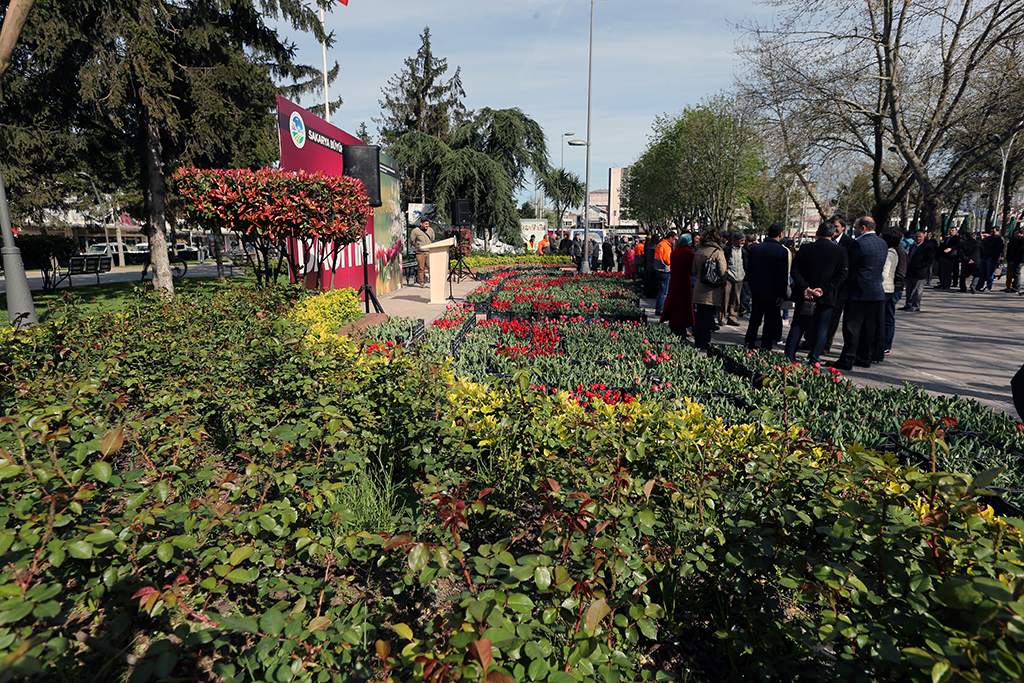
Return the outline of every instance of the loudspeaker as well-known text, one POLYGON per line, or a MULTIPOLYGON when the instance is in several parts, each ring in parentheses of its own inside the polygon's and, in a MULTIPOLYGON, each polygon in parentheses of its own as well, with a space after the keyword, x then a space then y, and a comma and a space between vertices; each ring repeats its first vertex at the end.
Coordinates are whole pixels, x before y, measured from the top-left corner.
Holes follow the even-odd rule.
POLYGON ((380 190, 380 175, 379 146, 367 145, 343 145, 343 171, 344 175, 358 179, 364 182, 371 206, 376 207, 382 206, 380 190))
POLYGON ((465 199, 454 199, 453 216, 453 225, 460 227, 467 227, 472 225, 470 206, 469 200, 465 199))

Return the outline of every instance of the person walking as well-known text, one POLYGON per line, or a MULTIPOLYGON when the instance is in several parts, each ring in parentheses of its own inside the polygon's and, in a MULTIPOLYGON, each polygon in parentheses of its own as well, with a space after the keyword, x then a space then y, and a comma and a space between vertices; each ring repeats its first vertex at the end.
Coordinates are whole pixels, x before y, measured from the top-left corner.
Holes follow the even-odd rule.
POLYGON ((815 241, 801 246, 793 260, 791 274, 793 285, 793 299, 795 303, 790 331, 786 341, 785 352, 790 361, 795 361, 800 339, 809 327, 815 328, 816 332, 808 336, 814 340, 808 354, 808 360, 812 363, 818 363, 827 337, 827 329, 839 290, 848 275, 848 251, 832 241, 834 230, 832 225, 824 221, 818 228, 815 241))
POLYGON ((755 348, 759 330, 763 320, 764 328, 761 334, 761 349, 771 350, 775 342, 782 338, 782 303, 787 300, 787 290, 789 282, 789 265, 790 253, 781 243, 784 227, 781 223, 775 223, 769 228, 766 240, 750 247, 746 275, 750 285, 752 300, 750 317, 744 341, 747 348, 755 348))
POLYGON ((655 315, 662 316, 664 304, 669 288, 671 271, 671 257, 676 241, 676 235, 675 231, 670 231, 657 245, 655 249, 653 267, 658 280, 658 291, 655 308, 655 315))
POLYGON ((991 291, 995 275, 995 271, 1003 255, 1004 247, 1004 240, 998 232, 998 226, 982 239, 980 249, 980 267, 978 291, 991 291))
POLYGON ((933 240, 926 240, 926 234, 923 228, 917 230, 914 234, 914 242, 908 251, 908 265, 906 279, 906 304, 902 310, 919 313, 925 281, 930 273, 938 250, 937 243, 933 240))
POLYGON ((429 276, 429 253, 426 247, 435 240, 435 234, 428 219, 421 218, 419 226, 413 229, 410 235, 410 244, 414 247, 417 263, 417 282, 420 287, 424 287, 429 276))
POLYGON ((724 276, 727 268, 726 258, 722 246, 722 240, 716 228, 710 228, 700 235, 699 242, 700 246, 694 257, 691 273, 696 279, 693 291, 693 301, 695 305, 694 340, 697 349, 709 349, 712 331, 717 313, 724 298, 723 293, 724 276), (705 274, 705 269, 709 275, 717 276, 717 281, 710 281, 705 274))
POLYGON ((882 274, 888 250, 886 243, 876 234, 874 220, 869 217, 861 217, 854 224, 855 239, 848 251, 849 261, 849 275, 844 285, 846 304, 843 316, 843 348, 839 358, 832 366, 848 372, 855 365, 866 368, 871 366, 870 354, 879 317, 878 312, 886 298, 882 285, 882 274))
POLYGON ((671 254, 671 266, 669 288, 664 304, 660 320, 668 323, 671 331, 678 336, 687 337, 686 329, 695 326, 691 272, 693 268, 694 254, 691 247, 692 239, 690 235, 684 234, 677 239, 676 245, 671 254))

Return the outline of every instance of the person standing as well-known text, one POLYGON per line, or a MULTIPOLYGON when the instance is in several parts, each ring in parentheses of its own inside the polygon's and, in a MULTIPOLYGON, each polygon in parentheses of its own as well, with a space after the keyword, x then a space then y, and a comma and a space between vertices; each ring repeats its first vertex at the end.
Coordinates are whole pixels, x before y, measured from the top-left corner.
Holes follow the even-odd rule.
POLYGON ((960 292, 967 293, 969 281, 970 292, 974 293, 978 282, 980 254, 980 241, 976 239, 971 231, 966 231, 963 235, 959 245, 960 265, 960 292))
POLYGON ((849 275, 844 285, 846 304, 843 316, 843 348, 840 356, 832 367, 849 372, 854 365, 861 367, 871 367, 870 357, 879 317, 879 310, 886 298, 882 283, 882 274, 887 254, 887 244, 876 234, 873 218, 861 217, 854 224, 855 237, 848 251, 849 263, 849 275))
POLYGON ((1007 245, 1006 252, 1007 269, 1006 282, 1005 292, 1019 292, 1024 295, 1020 282, 1022 266, 1024 262, 1024 229, 1017 227, 1013 229, 1013 234, 1007 245))
POLYGON ((615 269, 615 259, 613 246, 610 241, 607 240, 602 243, 602 269, 606 272, 613 272, 615 269))
POLYGON ((995 271, 1003 255, 1004 247, 1004 240, 995 226, 990 234, 986 235, 981 241, 980 252, 981 259, 980 264, 979 283, 976 291, 991 291, 995 275, 995 271))
POLYGON ((583 247, 581 238, 579 234, 576 234, 572 241, 572 257, 578 271, 580 269, 583 255, 583 247))
POLYGON ((776 222, 769 228, 766 240, 750 248, 745 279, 749 280, 752 299, 751 312, 744 342, 747 348, 755 348, 759 329, 764 320, 764 328, 761 334, 761 349, 771 350, 774 343, 782 338, 782 303, 787 300, 790 252, 781 243, 784 226, 776 222))
MULTIPOLYGON (((832 312, 832 317, 829 323, 825 345, 822 353, 829 353, 836 333, 838 329, 845 306, 845 300, 844 289, 841 289, 832 312)), ((828 221, 834 228, 833 241, 849 251, 855 240, 846 229, 847 225, 843 216, 834 214, 828 221)))
POLYGON ((937 243, 933 240, 925 240, 926 234, 922 227, 914 233, 914 241, 908 252, 908 264, 906 280, 906 303, 902 310, 913 312, 920 312, 920 307, 925 281, 930 273, 938 250, 937 243))
POLYGON ((429 275, 429 253, 426 247, 435 240, 435 234, 430 225, 429 219, 421 218, 419 226, 413 229, 410 235, 410 244, 414 247, 417 261, 417 282, 420 287, 424 287, 429 275))
POLYGON ((739 326, 739 315, 743 285, 746 274, 746 262, 748 258, 748 252, 744 250, 745 236, 742 232, 737 231, 731 234, 730 243, 724 247, 728 265, 725 279, 724 298, 720 321, 727 325, 734 326, 739 326))
POLYGON ((882 337, 882 350, 881 357, 888 356, 892 349, 894 339, 896 318, 895 313, 897 304, 903 295, 908 264, 908 255, 901 243, 901 236, 898 230, 893 229, 883 232, 882 237, 888 247, 886 261, 883 271, 883 285, 891 276, 892 284, 891 289, 885 288, 887 296, 884 308, 884 331, 882 337))
POLYGON ((550 241, 549 237, 546 233, 538 244, 537 249, 537 255, 544 255, 550 252, 550 241))
POLYGON ((655 308, 655 315, 662 316, 665 299, 669 289, 671 270, 671 257, 676 241, 676 235, 675 231, 671 231, 656 245, 654 256, 653 267, 658 280, 658 291, 655 308))
POLYGON ((815 241, 802 246, 794 257, 791 274, 793 283, 794 316, 785 347, 786 357, 795 362, 799 343, 804 331, 811 327, 817 331, 808 336, 814 340, 807 358, 812 363, 820 362, 820 358, 827 334, 827 329, 839 290, 848 275, 848 251, 832 241, 834 230, 832 225, 824 221, 818 228, 815 241))
POLYGON ((678 239, 676 245, 671 254, 671 272, 668 292, 662 309, 661 322, 667 321, 672 332, 681 337, 686 337, 686 329, 695 326, 692 290, 692 272, 694 256, 691 246, 691 236, 683 233, 678 239))
POLYGON ((696 348, 705 350, 709 348, 714 321, 723 299, 723 290, 722 283, 727 267, 721 236, 716 228, 708 228, 699 238, 700 246, 694 257, 691 272, 696 278, 693 291, 693 301, 695 305, 694 339, 696 348), (707 267, 719 277, 717 284, 706 282, 702 275, 705 262, 709 262, 707 267))
POLYGON ((938 259, 939 289, 950 290, 958 276, 959 254, 959 246, 961 239, 958 233, 958 228, 954 226, 950 228, 946 237, 940 245, 938 259))

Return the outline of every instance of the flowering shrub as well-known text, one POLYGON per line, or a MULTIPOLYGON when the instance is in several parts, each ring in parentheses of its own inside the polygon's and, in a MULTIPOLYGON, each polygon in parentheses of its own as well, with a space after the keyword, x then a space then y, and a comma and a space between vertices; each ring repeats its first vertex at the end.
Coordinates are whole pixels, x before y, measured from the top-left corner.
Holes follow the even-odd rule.
MULTIPOLYGON (((264 259, 263 270, 269 269, 269 251, 274 246, 283 254, 286 238, 325 240, 340 246, 354 242, 363 235, 372 212, 363 182, 347 176, 333 176, 320 173, 295 172, 267 169, 202 170, 194 168, 179 168, 174 175, 178 194, 181 198, 186 220, 202 228, 234 231, 258 248, 264 259)), ((276 280, 276 272, 266 274, 276 280)))

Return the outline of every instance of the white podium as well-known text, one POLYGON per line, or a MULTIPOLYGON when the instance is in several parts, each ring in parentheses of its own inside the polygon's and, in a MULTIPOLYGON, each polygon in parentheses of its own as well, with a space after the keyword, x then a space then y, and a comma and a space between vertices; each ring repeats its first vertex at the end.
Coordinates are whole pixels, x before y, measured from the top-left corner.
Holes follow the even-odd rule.
POLYGON ((447 302, 444 292, 445 285, 448 275, 449 248, 455 244, 455 238, 450 238, 427 245, 430 280, 430 304, 446 304, 447 302))

